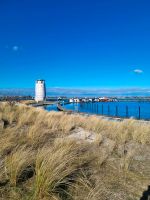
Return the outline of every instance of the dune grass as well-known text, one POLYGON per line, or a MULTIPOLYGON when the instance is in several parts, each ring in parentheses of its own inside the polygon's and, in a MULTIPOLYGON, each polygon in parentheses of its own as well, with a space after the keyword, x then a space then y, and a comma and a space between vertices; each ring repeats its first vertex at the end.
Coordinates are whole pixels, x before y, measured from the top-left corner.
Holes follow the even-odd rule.
POLYGON ((31 107, 24 105, 10 105, 6 103, 1 103, 0 106, 0 199, 27 200, 105 200, 109 199, 114 200, 139 200, 143 192, 150 184, 150 161, 149 157, 150 151, 150 123, 139 123, 138 121, 129 119, 121 122, 112 121, 108 121, 96 116, 83 116, 76 114, 69 114, 61 112, 48 112, 41 109, 31 107), (79 129, 84 133, 85 131, 90 133, 93 139, 87 138, 81 140, 80 137, 69 137, 79 129))

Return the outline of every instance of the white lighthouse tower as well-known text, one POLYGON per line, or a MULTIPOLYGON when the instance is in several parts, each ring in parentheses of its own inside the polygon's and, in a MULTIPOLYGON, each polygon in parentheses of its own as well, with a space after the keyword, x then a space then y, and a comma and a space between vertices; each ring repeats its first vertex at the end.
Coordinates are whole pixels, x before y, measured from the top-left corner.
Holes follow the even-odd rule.
POLYGON ((35 101, 40 102, 40 101, 44 101, 46 98, 46 89, 45 80, 37 80, 35 84, 35 101))

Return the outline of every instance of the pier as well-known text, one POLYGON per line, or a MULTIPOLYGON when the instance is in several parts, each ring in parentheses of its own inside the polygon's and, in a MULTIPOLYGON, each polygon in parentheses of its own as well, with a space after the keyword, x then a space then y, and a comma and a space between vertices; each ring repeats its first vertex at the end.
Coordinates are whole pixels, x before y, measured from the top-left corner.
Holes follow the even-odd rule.
POLYGON ((56 104, 58 102, 52 102, 44 101, 46 102, 42 102, 31 104, 30 105, 34 107, 44 106, 56 104))

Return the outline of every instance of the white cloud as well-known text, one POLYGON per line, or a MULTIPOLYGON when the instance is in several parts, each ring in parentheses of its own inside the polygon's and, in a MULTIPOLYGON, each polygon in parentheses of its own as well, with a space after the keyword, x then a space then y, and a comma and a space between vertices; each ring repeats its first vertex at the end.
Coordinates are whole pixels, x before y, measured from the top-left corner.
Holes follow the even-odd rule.
POLYGON ((19 50, 19 46, 16 45, 12 47, 13 52, 14 51, 18 51, 19 50))
POLYGON ((135 68, 134 73, 138 74, 142 74, 143 72, 144 71, 140 69, 136 69, 135 68))

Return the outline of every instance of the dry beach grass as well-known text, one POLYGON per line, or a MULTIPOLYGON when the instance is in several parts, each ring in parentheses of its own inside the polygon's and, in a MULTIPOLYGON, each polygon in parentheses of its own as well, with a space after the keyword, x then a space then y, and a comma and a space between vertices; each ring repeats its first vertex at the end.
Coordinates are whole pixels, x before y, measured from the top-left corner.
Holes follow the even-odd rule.
POLYGON ((0 106, 0 199, 25 200, 109 200, 139 200, 143 193, 150 184, 150 125, 147 123, 140 123, 135 120, 125 120, 121 122, 109 121, 93 116, 84 116, 59 112, 49 112, 39 109, 23 105, 10 105, 6 103, 1 103, 0 106))

